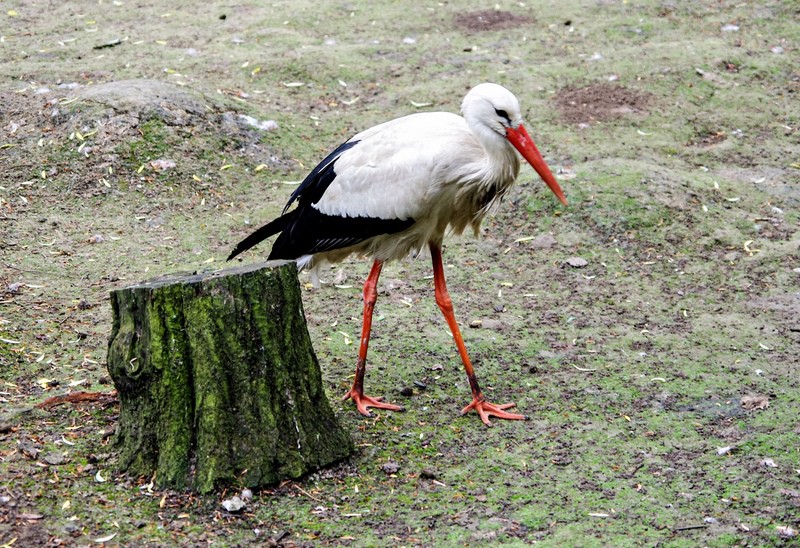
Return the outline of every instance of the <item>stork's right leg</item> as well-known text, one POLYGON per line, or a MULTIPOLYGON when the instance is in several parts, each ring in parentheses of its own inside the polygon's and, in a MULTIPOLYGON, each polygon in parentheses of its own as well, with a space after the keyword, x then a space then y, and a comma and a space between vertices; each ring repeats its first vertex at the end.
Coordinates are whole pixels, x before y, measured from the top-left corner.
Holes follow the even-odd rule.
POLYGON ((371 416, 367 408, 372 407, 396 411, 403 410, 400 406, 384 403, 382 397, 373 398, 365 395, 363 391, 363 384, 366 367, 366 361, 374 306, 377 300, 377 287, 378 279, 382 269, 383 263, 376 260, 365 283, 363 292, 364 304, 363 323, 358 358, 353 386, 344 396, 344 400, 352 398, 356 405, 359 412, 366 416, 371 416))

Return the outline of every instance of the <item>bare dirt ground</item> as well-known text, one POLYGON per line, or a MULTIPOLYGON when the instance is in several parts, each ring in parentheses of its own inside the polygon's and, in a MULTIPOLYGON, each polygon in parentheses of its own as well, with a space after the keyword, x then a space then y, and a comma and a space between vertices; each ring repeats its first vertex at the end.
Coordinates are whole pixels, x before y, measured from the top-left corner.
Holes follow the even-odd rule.
MULTIPOLYGON (((472 3, 255 3, 5 2, 2 9, 0 116, 0 546, 69 545, 421 545, 776 546, 796 544, 800 527, 800 370, 800 131, 797 7, 787 4, 621 2, 617 1, 476 5, 472 3), (355 258, 326 272, 322 288, 305 290, 305 311, 332 404, 359 448, 356 457, 307 478, 257 490, 238 513, 220 505, 242 488, 233 484, 213 498, 159 489, 153 478, 129 478, 115 471, 114 434, 117 406, 105 365, 112 289, 168 272, 220 268, 235 241, 279 212, 295 185, 326 152, 353 133, 381 121, 420 110, 456 110, 466 89, 484 80, 505 84, 521 99, 531 133, 568 194, 570 207, 560 207, 529 169, 477 238, 451 238, 444 249, 449 285, 477 371, 493 401, 514 401, 532 420, 484 428, 475 416, 457 416, 469 395, 457 354, 433 298, 427 257, 387 266, 381 283, 367 383, 370 391, 408 408, 366 420, 340 399, 353 372, 360 317, 360 286, 370 265, 355 258)), ((243 259, 256 262, 268 252, 264 245, 243 259)))

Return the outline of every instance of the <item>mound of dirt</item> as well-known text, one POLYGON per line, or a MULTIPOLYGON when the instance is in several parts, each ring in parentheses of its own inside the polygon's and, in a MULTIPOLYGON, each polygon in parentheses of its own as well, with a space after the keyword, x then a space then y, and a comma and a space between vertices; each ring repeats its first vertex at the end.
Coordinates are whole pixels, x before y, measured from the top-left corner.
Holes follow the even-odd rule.
POLYGON ((106 194, 114 189, 113 180, 125 180, 124 185, 137 185, 144 181, 151 182, 168 169, 172 180, 187 180, 203 163, 201 156, 208 150, 238 155, 255 165, 262 165, 284 172, 294 166, 293 161, 261 142, 264 132, 279 129, 277 123, 269 119, 261 120, 244 114, 225 105, 224 101, 187 88, 156 80, 136 79, 87 86, 70 84, 53 88, 43 87, 24 93, 0 93, 0 137, 14 145, 4 150, 3 162, 26 167, 7 171, 9 179, 22 182, 37 179, 57 181, 67 189, 80 195, 106 194))
POLYGON ((186 125, 188 116, 202 116, 210 107, 208 99, 187 89, 161 81, 145 79, 117 81, 81 88, 76 95, 81 100, 75 108, 80 108, 86 102, 102 105, 111 109, 117 113, 129 113, 143 119, 150 118, 158 118, 171 125, 186 125))
POLYGON ((507 11, 495 10, 483 10, 459 14, 455 18, 456 25, 463 29, 472 32, 499 30, 519 27, 532 22, 531 17, 516 15, 507 11))
POLYGON ((582 87, 566 87, 555 95, 554 100, 556 106, 565 121, 576 124, 588 124, 613 120, 629 114, 648 115, 647 108, 651 101, 651 95, 627 88, 623 86, 609 83, 597 83, 582 87))

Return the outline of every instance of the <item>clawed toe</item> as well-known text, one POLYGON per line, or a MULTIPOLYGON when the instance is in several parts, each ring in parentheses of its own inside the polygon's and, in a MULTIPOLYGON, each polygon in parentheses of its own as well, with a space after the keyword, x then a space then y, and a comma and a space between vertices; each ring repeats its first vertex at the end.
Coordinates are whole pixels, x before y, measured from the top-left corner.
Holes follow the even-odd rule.
POLYGON ((379 409, 384 409, 394 411, 402 411, 403 407, 383 402, 384 397, 369 397, 360 392, 351 389, 344 396, 342 400, 353 399, 359 412, 365 416, 371 416, 368 410, 371 407, 379 409))
POLYGON ((481 399, 476 398, 460 412, 463 415, 474 409, 479 415, 483 423, 488 426, 492 426, 489 416, 493 416, 500 419, 513 420, 527 420, 528 417, 522 414, 510 413, 504 410, 514 407, 515 403, 509 403, 497 405, 485 401, 481 399))

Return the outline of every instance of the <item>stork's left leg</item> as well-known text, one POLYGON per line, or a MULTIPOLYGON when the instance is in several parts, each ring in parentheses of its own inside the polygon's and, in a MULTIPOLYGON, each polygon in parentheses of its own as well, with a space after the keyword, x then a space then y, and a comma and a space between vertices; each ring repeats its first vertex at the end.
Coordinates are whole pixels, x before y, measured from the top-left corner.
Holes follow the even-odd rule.
POLYGON ((432 257, 436 302, 444 315, 459 351, 469 382, 473 397, 473 401, 461 411, 462 415, 473 409, 478 413, 481 419, 487 426, 492 426, 488 416, 494 416, 501 419, 520 420, 527 419, 525 415, 510 413, 504 410, 516 406, 512 403, 497 405, 486 402, 478 383, 454 314, 452 302, 446 287, 440 245, 430 244, 430 249, 432 257))

